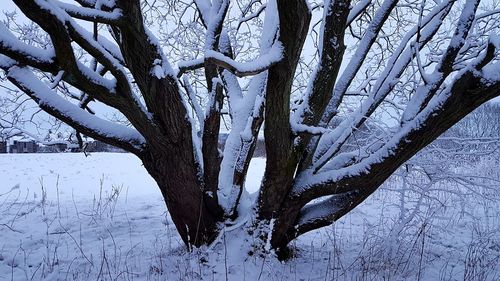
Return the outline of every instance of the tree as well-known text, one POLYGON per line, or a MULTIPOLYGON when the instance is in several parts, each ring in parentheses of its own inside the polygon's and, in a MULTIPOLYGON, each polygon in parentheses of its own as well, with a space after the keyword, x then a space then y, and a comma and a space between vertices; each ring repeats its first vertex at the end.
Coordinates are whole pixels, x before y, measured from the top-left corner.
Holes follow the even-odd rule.
POLYGON ((447 131, 432 144, 428 147, 430 152, 436 155, 441 161, 445 159, 452 160, 450 164, 457 164, 458 162, 467 163, 473 163, 488 157, 495 157, 499 147, 500 133, 500 107, 494 103, 486 103, 475 110, 460 121, 447 131))
POLYGON ((28 24, 17 24, 15 15, 8 15, 0 34, 0 65, 9 81, 38 104, 41 109, 75 129, 77 133, 119 147, 136 155, 158 184, 172 219, 186 245, 198 247, 213 242, 225 226, 245 219, 241 207, 246 176, 259 132, 263 130, 267 157, 266 166, 257 201, 251 210, 253 234, 284 255, 289 242, 307 232, 331 224, 365 200, 402 164, 477 107, 500 94, 499 31, 498 11, 494 1, 480 6, 479 0, 420 2, 327 0, 309 5, 306 0, 235 1, 223 0, 182 2, 125 0, 108 1, 78 0, 73 4, 52 0, 12 0, 28 19, 28 24), (92 104, 103 104, 121 114, 125 122, 114 122, 95 115, 92 104), (225 112, 229 115, 230 131, 223 153, 218 150, 218 138, 225 112), (172 59, 179 61, 177 70, 170 65, 172 59))
POLYGON ((486 139, 491 138, 496 138, 500 137, 500 105, 493 103, 486 103, 470 114, 465 118, 460 121, 450 133, 453 137, 453 135, 461 137, 475 138, 479 139, 480 138, 486 139))

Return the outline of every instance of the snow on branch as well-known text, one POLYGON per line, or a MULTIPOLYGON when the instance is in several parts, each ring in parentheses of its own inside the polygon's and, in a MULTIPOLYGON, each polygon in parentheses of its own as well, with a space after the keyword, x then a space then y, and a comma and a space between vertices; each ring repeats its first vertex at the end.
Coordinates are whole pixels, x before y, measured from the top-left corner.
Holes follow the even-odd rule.
MULTIPOLYGON (((411 119, 428 103, 430 99, 437 91, 448 75, 453 71, 453 67, 460 50, 466 42, 466 39, 473 22, 476 11, 479 4, 479 0, 468 0, 463 9, 454 34, 451 39, 449 44, 443 56, 432 74, 426 79, 424 79, 424 85, 420 86, 416 91, 403 114, 401 123, 407 122, 411 119)), ((422 77, 426 76, 428 75, 421 73, 422 77)))
POLYGON ((89 8, 91 7, 94 8, 99 8, 99 9, 103 8, 112 9, 115 5, 115 0, 75 0, 75 2, 79 3, 81 6, 89 8))
POLYGON ((141 101, 134 95, 125 70, 122 65, 123 59, 117 46, 102 37, 96 37, 80 25, 65 11, 53 1, 18 1, 18 6, 22 9, 26 16, 39 25, 43 30, 49 34, 54 49, 48 51, 38 50, 34 47, 24 45, 18 42, 7 32, 2 33, 7 42, 14 42, 10 45, 22 51, 29 51, 43 58, 44 52, 55 53, 51 56, 45 55, 45 61, 54 62, 49 65, 45 64, 26 63, 30 56, 22 53, 16 55, 6 52, 1 52, 17 62, 31 66, 44 72, 57 73, 57 81, 61 79, 99 101, 120 111, 138 128, 145 128, 148 122, 146 114, 135 114, 130 110, 135 107, 145 113, 141 101), (76 43, 86 51, 98 62, 103 66, 103 71, 90 67, 75 56, 75 50, 72 42, 76 43), (113 75, 104 76, 108 72, 113 75))
POLYGON ((500 61, 497 61, 496 63, 488 65, 482 68, 482 80, 483 78, 485 84, 492 85, 500 83, 500 61))
POLYGON ((121 52, 120 48, 114 42, 110 41, 107 37, 100 35, 98 35, 97 40, 99 44, 117 60, 120 64, 125 65, 125 61, 121 52))
POLYGON ((197 118, 200 125, 200 131, 204 132, 203 131, 203 124, 205 114, 203 110, 200 105, 199 101, 197 99, 196 94, 193 88, 192 87, 188 77, 184 76, 181 84, 184 88, 186 92, 189 102, 195 112, 197 118))
POLYGON ((121 23, 122 15, 122 11, 116 8, 109 12, 87 7, 80 7, 70 4, 57 1, 57 5, 61 8, 72 17, 77 19, 94 22, 99 22, 101 23, 118 25, 121 23))
MULTIPOLYGON (((255 12, 249 13, 251 14, 245 15, 245 10, 242 14, 242 15, 238 21, 237 31, 238 29, 239 31, 240 26, 244 23, 260 16, 261 13, 266 9, 267 3, 263 3, 255 12)), ((249 9, 251 4, 255 3, 255 1, 252 1, 247 7, 247 9, 249 9)))
POLYGON ((198 0, 194 0, 193 2, 195 3, 196 7, 200 13, 201 18, 205 25, 207 24, 205 23, 209 20, 211 7, 210 1, 198 0))
MULTIPOLYGON (((378 107, 398 82, 399 78, 412 60, 416 54, 407 45, 410 40, 418 31, 416 26, 405 35, 397 49, 393 53, 380 77, 370 93, 369 97, 362 102, 361 106, 330 133, 322 135, 314 155, 313 169, 317 172, 329 161, 335 156, 351 135, 353 131, 360 127, 364 122, 378 107)), ((447 15, 451 8, 451 4, 447 3, 442 6, 438 6, 428 15, 422 21, 422 25, 421 38, 417 43, 421 49, 435 35, 442 23, 442 19, 447 15)))
POLYGON ((357 73, 358 73, 367 55, 374 43, 382 27, 387 20, 392 11, 396 6, 398 0, 385 0, 372 19, 356 49, 355 53, 350 60, 347 66, 341 75, 334 89, 332 97, 325 111, 322 121, 322 125, 326 125, 333 115, 335 115, 338 107, 357 73))
MULTIPOLYGON (((256 141, 256 137, 263 121, 263 113, 265 106, 266 85, 268 77, 268 72, 264 71, 252 77, 250 81, 246 95, 241 95, 240 89, 233 93, 228 94, 228 101, 230 106, 232 118, 232 128, 226 141, 221 164, 221 170, 219 176, 219 186, 218 195, 219 203, 227 213, 233 212, 237 209, 241 197, 245 194, 244 187, 245 176, 235 176, 238 175, 245 175, 247 171, 249 161, 248 157, 251 157, 251 147, 256 141)), ((273 47, 278 29, 278 22, 279 20, 276 1, 269 1, 267 6, 262 35, 260 41, 260 54, 266 54, 273 47)), ((239 88, 237 81, 233 81, 228 86, 234 88, 239 88)), ((229 73, 227 70, 222 73, 229 73)))
POLYGON ((352 8, 348 16, 346 26, 348 26, 360 15, 361 15, 372 2, 372 0, 362 0, 352 8))
MULTIPOLYGON (((106 78, 88 67, 83 63, 77 60, 72 43, 73 40, 107 67, 119 70, 121 66, 120 63, 99 44, 92 37, 84 28, 80 26, 63 10, 53 2, 41 1, 18 1, 17 5, 22 9, 26 16, 36 23, 49 34, 52 42, 57 60, 58 66, 66 72, 71 78, 72 82, 81 85, 87 84, 87 89, 81 89, 90 92, 97 92, 105 88, 104 92, 115 92, 116 80, 106 78)), ((114 74, 124 71, 116 71, 114 74)))
POLYGON ((204 61, 203 57, 198 59, 191 60, 187 61, 182 61, 178 63, 178 67, 179 69, 177 73, 177 77, 180 78, 185 72, 195 70, 203 67, 204 65, 204 61))
POLYGON ((329 225, 339 218, 344 210, 350 207, 354 198, 359 194, 359 190, 333 195, 319 202, 307 205, 301 209, 293 235, 298 236, 312 230, 329 225))
MULTIPOLYGON (((344 42, 344 38, 350 12, 350 1, 324 1, 323 16, 319 33, 318 47, 319 61, 314 71, 313 71, 300 105, 291 116, 290 121, 293 130, 297 132, 301 131, 314 134, 320 134, 324 131, 316 127, 320 120, 322 113, 332 97, 333 88, 342 62, 345 49, 344 42)), ((302 147, 311 140, 309 135, 301 135, 295 143, 297 147, 302 147)))
POLYGON ((45 111, 85 134, 93 138, 98 139, 125 149, 132 152, 138 152, 145 141, 141 134, 131 128, 108 121, 97 117, 89 113, 59 96, 44 83, 34 75, 32 71, 26 67, 17 66, 15 62, 3 56, 0 61, 0 66, 6 73, 9 80, 21 89, 28 95, 45 111))
POLYGON ((436 138, 450 126, 485 101, 500 95, 500 62, 488 63, 492 61, 494 57, 484 55, 472 63, 466 68, 462 69, 444 89, 432 98, 422 111, 417 114, 414 118, 405 124, 387 141, 378 149, 360 161, 352 165, 334 170, 322 171, 314 174, 312 170, 307 170, 297 179, 297 183, 293 189, 293 196, 302 197, 312 199, 331 194, 346 192, 363 187, 361 181, 358 186, 351 184, 358 179, 362 179, 364 175, 371 173, 373 178, 382 179, 389 176, 386 172, 392 168, 383 165, 390 163, 396 167, 427 145, 427 142, 436 138), (427 134, 426 139, 422 140, 423 131, 427 134), (399 161, 390 161, 395 158, 399 161))
POLYGON ((218 43, 223 27, 223 22, 229 8, 229 0, 213 0, 212 3, 209 14, 208 21, 206 21, 206 26, 207 26, 206 30, 205 39, 205 50, 214 50, 218 47, 218 43))
POLYGON ((162 79, 168 77, 176 78, 175 74, 166 55, 163 51, 162 47, 158 39, 148 28, 144 26, 144 30, 148 40, 150 44, 156 48, 157 55, 161 58, 154 60, 151 72, 152 75, 159 79, 162 79))
POLYGON ((316 135, 320 135, 328 131, 326 129, 322 127, 313 126, 309 126, 304 124, 295 122, 291 122, 291 127, 294 133, 297 134, 303 134, 316 135))
POLYGON ((476 15, 475 20, 475 21, 479 21, 478 20, 493 16, 493 15, 500 14, 500 8, 498 8, 493 10, 484 12, 481 14, 476 15))
MULTIPOLYGON (((126 72, 123 66, 124 62, 120 52, 113 47, 112 43, 102 37, 98 37, 96 42, 91 33, 79 25, 74 20, 70 19, 66 24, 71 37, 85 50, 91 55, 100 63, 105 67, 110 70, 112 74, 124 84, 128 84, 128 81, 126 77, 126 72), (108 47, 112 52, 108 51, 108 47)), ((100 76, 99 80, 106 81, 106 78, 100 76)))
POLYGON ((277 63, 281 60, 283 56, 282 54, 283 50, 281 44, 277 41, 271 48, 268 53, 262 55, 253 61, 244 63, 234 61, 234 60, 218 52, 210 50, 211 51, 206 51, 205 59, 212 63, 229 71, 239 77, 249 76, 258 74, 268 69, 272 66, 277 63))
POLYGON ((54 71, 56 70, 54 62, 55 54, 54 49, 43 49, 28 45, 16 38, 4 24, 0 22, 0 53, 1 53, 23 63, 45 70, 54 71))
MULTIPOLYGON (((373 2, 372 0, 361 0, 361 1, 357 3, 353 8, 352 6, 346 22, 346 26, 347 26, 351 25, 353 21, 357 19, 373 2)), ((325 7, 325 3, 319 3, 315 5, 310 7, 310 11, 312 12, 314 10, 325 7)))

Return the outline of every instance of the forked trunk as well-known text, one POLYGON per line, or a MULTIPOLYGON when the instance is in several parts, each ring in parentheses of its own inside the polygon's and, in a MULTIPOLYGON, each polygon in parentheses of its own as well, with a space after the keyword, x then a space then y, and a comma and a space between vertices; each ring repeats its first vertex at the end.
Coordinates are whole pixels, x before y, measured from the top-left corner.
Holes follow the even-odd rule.
POLYGON ((148 159, 142 159, 145 167, 157 183, 160 189, 167 206, 169 213, 184 243, 190 248, 193 246, 197 247, 208 244, 214 240, 217 236, 218 232, 217 224, 220 219, 215 211, 208 207, 209 203, 205 197, 200 184, 200 180, 197 177, 196 167, 184 159, 181 151, 176 155, 168 154, 158 154, 155 150, 155 154, 148 159))

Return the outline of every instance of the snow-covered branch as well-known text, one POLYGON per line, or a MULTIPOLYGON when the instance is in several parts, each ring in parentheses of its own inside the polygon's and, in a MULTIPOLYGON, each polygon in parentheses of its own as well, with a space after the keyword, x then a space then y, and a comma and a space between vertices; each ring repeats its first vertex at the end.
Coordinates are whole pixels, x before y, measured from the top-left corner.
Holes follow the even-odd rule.
POLYGON ((17 39, 5 25, 4 23, 0 23, 0 53, 8 56, 27 65, 28 65, 47 71, 52 72, 56 72, 57 68, 54 62, 55 54, 54 49, 48 49, 46 50, 29 45, 24 43, 17 39))
POLYGON ((346 26, 348 26, 365 11, 372 2, 372 0, 362 0, 356 4, 350 11, 347 20, 347 22, 346 26))
POLYGON ((476 10, 479 4, 479 0, 468 0, 466 3, 461 15, 454 34, 450 41, 449 45, 434 72, 426 79, 424 84, 418 88, 403 114, 402 123, 408 122, 410 120, 415 117, 416 114, 422 110, 432 97, 438 90, 441 85, 453 70, 453 66, 459 52, 464 45, 466 39, 475 17, 476 10))
MULTIPOLYGON (((333 130, 329 133, 322 136, 314 153, 313 170, 317 171, 335 156, 335 155, 351 135, 353 131, 360 127, 366 120, 379 106, 388 94, 390 94, 400 77, 414 57, 415 53, 407 44, 417 31, 419 27, 415 27, 405 35, 398 47, 389 60, 384 70, 380 76, 367 99, 363 101, 356 111, 343 121, 333 130)), ((421 48, 426 45, 437 32, 442 23, 442 19, 447 15, 450 10, 452 5, 447 3, 443 6, 438 6, 426 17, 422 21, 422 26, 425 26, 420 33, 420 41, 415 43, 421 48)))
POLYGON ((307 205, 303 208, 301 210, 298 217, 297 223, 290 234, 292 237, 296 237, 309 231, 317 229, 321 227, 330 225, 344 214, 349 207, 353 204, 353 200, 359 195, 359 189, 345 193, 332 195, 327 198, 319 202, 307 205))
POLYGON ((347 66, 340 76, 337 83, 334 88, 332 96, 326 108, 322 118, 321 123, 323 126, 327 124, 337 112, 339 106, 343 99, 343 97, 346 93, 353 80, 359 71, 377 37, 392 11, 395 8, 398 1, 394 0, 386 0, 377 11, 373 19, 367 28, 364 35, 359 43, 355 53, 350 60, 347 66))
MULTIPOLYGON (((294 196, 302 197, 306 201, 326 195, 346 192, 356 189, 370 191, 372 183, 368 182, 356 181, 369 173, 374 181, 385 180, 389 175, 387 171, 393 169, 387 165, 399 166, 403 163, 476 107, 483 102, 500 95, 500 62, 486 64, 483 68, 485 62, 483 58, 479 58, 467 68, 463 70, 438 94, 431 99, 424 109, 405 125, 377 150, 357 163, 349 166, 332 171, 325 171, 314 174, 310 170, 300 177, 294 190, 294 196), (426 138, 421 138, 424 131, 426 138)), ((489 56, 490 61, 494 58, 489 56)))
MULTIPOLYGON (((224 71, 222 76, 228 88, 228 102, 230 107, 232 119, 232 128, 226 141, 221 165, 221 169, 219 177, 219 202, 226 212, 232 216, 236 214, 239 202, 244 193, 244 186, 249 165, 250 160, 257 140, 257 136, 263 122, 264 109, 265 107, 266 84, 269 72, 265 71, 253 77, 250 81, 246 95, 243 96, 241 90, 234 75, 225 77, 225 74, 229 71, 224 71)), ((267 54, 275 42, 279 21, 276 1, 271 0, 267 5, 263 29, 265 32, 261 35, 260 42, 260 54, 267 54)))
POLYGON ((28 95, 46 112, 58 118, 74 128, 91 137, 114 145, 135 153, 139 153, 145 140, 136 130, 98 118, 75 105, 65 100, 54 92, 35 76, 28 68, 17 66, 15 62, 3 57, 1 61, 0 66, 6 73, 9 80, 28 95))
POLYGON ((122 14, 120 9, 114 9, 110 12, 96 9, 95 8, 81 7, 67 3, 56 1, 57 5, 63 9, 67 13, 72 17, 78 19, 93 22, 97 22, 107 24, 120 25, 122 22, 122 14))
POLYGON ((212 63, 229 71, 235 75, 239 77, 249 76, 258 74, 268 69, 282 59, 282 48, 278 41, 277 43, 272 46, 268 53, 263 54, 256 59, 250 62, 243 63, 237 62, 230 58, 218 52, 214 51, 207 51, 205 55, 205 59, 212 63))
MULTIPOLYGON (((265 11, 267 4, 265 3, 261 5, 260 5, 256 11, 249 14, 246 14, 247 11, 244 11, 238 22, 237 30, 239 29, 242 24, 258 17, 259 17, 262 12, 265 11)), ((247 5, 247 10, 251 8, 249 7, 257 1, 253 1, 247 5)))

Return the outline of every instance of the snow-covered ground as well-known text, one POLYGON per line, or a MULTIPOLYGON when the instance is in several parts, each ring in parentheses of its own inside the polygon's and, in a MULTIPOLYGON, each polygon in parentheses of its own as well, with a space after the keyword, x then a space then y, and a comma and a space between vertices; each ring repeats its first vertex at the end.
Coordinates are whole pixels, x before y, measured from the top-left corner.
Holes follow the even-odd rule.
MULTIPOLYGON (((138 159, 129 154, 95 153, 88 157, 78 154, 0 154, 0 280, 268 280, 500 280, 500 210, 499 189, 453 187, 453 182, 442 182, 426 188, 420 187, 419 193, 404 188, 408 183, 395 177, 363 204, 332 226, 306 235, 294 242, 295 258, 283 263, 270 256, 248 255, 249 249, 239 239, 241 230, 227 231, 213 248, 186 252, 169 218, 160 193, 138 159)), ((265 159, 253 159, 246 188, 251 192, 257 191, 265 163, 265 159)), ((498 172, 498 162, 481 163, 475 166, 498 172)))

